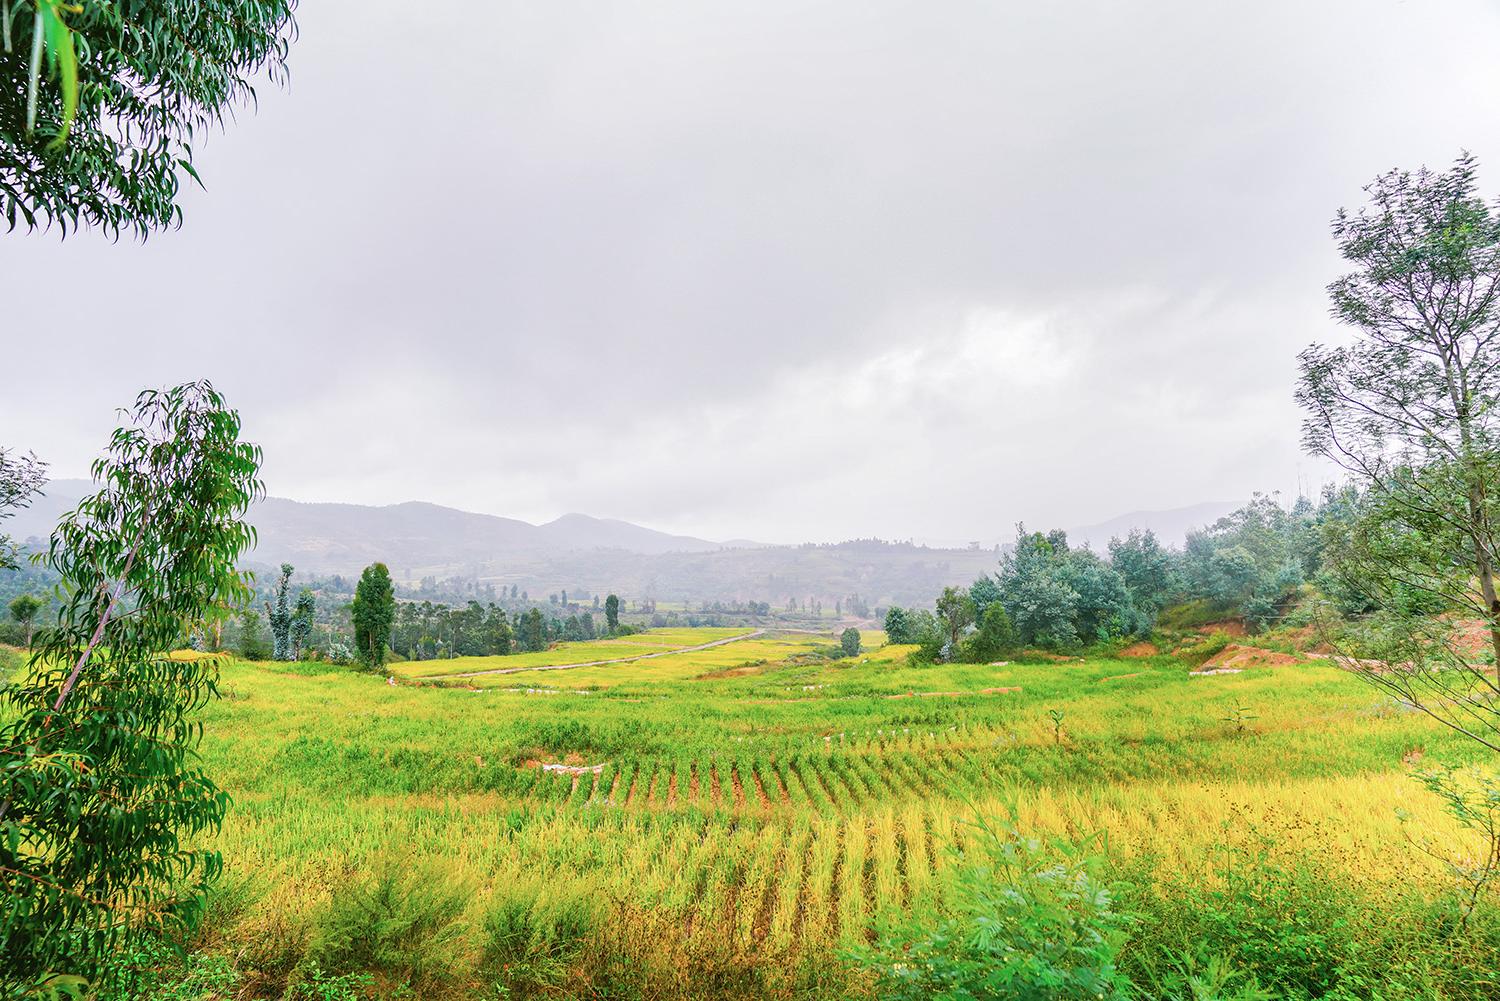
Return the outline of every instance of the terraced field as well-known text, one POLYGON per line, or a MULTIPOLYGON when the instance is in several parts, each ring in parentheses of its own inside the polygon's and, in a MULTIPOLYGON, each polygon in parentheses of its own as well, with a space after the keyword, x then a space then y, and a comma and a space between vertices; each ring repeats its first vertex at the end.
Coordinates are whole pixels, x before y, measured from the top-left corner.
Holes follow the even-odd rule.
MULTIPOLYGON (((905 648, 885 647, 846 661, 813 657, 832 637, 776 635, 644 661, 463 679, 463 685, 397 684, 328 666, 232 664, 224 675, 229 697, 210 710, 205 758, 236 801, 221 841, 242 906, 219 918, 218 939, 257 956, 270 982, 308 946, 337 888, 356 884, 394 859, 462 890, 465 933, 456 938, 454 970, 474 969, 488 915, 517 906, 538 920, 582 907, 595 918, 567 983, 587 996, 589 979, 627 968, 639 992, 844 997, 863 988, 836 956, 865 939, 880 920, 924 902, 942 903, 943 870, 963 854, 968 819, 1016 808, 1030 830, 1104 834, 1121 863, 1201 884, 1221 878, 1225 849, 1280 852, 1355 888, 1441 878, 1438 865, 1403 841, 1398 808, 1447 845, 1460 837, 1432 799, 1403 773, 1403 759, 1433 751, 1461 757, 1463 746, 1325 662, 1198 678, 1170 658, 908 668, 905 648)), ((633 645, 652 648, 667 637, 647 635, 633 645)), ((476 984, 458 973, 454 997, 476 984)))

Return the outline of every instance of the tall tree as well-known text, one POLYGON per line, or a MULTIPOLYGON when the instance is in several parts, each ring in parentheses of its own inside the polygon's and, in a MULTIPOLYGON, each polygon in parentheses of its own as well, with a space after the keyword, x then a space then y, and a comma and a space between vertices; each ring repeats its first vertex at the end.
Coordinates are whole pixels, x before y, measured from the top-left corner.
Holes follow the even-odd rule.
POLYGON ((943 624, 947 637, 946 648, 950 657, 957 652, 959 643, 965 630, 975 621, 975 604, 966 589, 951 586, 946 588, 936 601, 937 613, 943 624))
POLYGON ((91 224, 116 237, 123 231, 141 235, 181 221, 176 197, 183 182, 198 179, 192 164, 194 139, 255 96, 251 81, 264 71, 277 83, 285 79, 285 59, 294 31, 294 0, 200 0, 191 4, 85 2, 74 6, 62 0, 12 0, 0 5, 0 209, 11 227, 57 224, 66 231, 91 224))
MULTIPOLYGON (((32 496, 38 493, 46 480, 46 465, 31 454, 22 455, 11 450, 0 447, 0 523, 10 517, 16 509, 27 506, 32 496)), ((17 556, 14 544, 6 534, 0 532, 0 569, 13 569, 17 564, 17 556)))
POLYGON ((31 594, 21 594, 11 601, 8 607, 11 615, 23 628, 25 645, 29 647, 32 639, 34 619, 44 605, 42 600, 31 594))
POLYGON ((259 449, 240 440, 240 419, 206 381, 141 395, 91 471, 99 491, 83 499, 52 534, 45 562, 62 578, 65 597, 54 624, 38 632, 27 681, 0 694, 8 721, 0 732, 0 900, 0 995, 29 991, 55 973, 94 978, 126 940, 192 916, 221 868, 219 853, 201 846, 221 822, 229 800, 197 766, 198 708, 217 696, 218 659, 172 660, 167 654, 181 638, 228 608, 244 607, 253 593, 235 563, 255 538, 242 517, 260 494, 259 449))
POLYGON ((361 663, 370 670, 379 670, 385 663, 391 628, 395 615, 394 591, 388 569, 384 563, 375 563, 364 570, 357 585, 351 611, 353 619, 356 651, 361 663))
POLYGON ((1152 618, 1163 607, 1174 586, 1173 552, 1162 546, 1154 532, 1149 529, 1131 529, 1125 538, 1112 538, 1108 545, 1111 566, 1120 576, 1136 608, 1152 618))
POLYGON ((888 642, 892 644, 906 644, 916 641, 909 613, 904 609, 898 606, 892 606, 887 612, 884 622, 884 626, 888 642))
POLYGON ((272 652, 266 645, 262 630, 262 618, 260 613, 251 607, 241 612, 238 618, 237 629, 238 633, 236 651, 241 658, 248 661, 261 661, 269 658, 272 652))
POLYGON ((485 621, 486 653, 493 655, 507 655, 511 653, 512 643, 512 631, 504 610, 491 603, 485 621))
POLYGON ((612 634, 618 630, 619 624, 620 600, 618 596, 612 593, 607 596, 605 603, 605 614, 607 630, 612 634))
POLYGON ((546 649, 548 643, 547 632, 547 626, 540 608, 531 608, 520 618, 519 628, 522 649, 529 652, 536 652, 546 649))
POLYGON ((293 613, 288 595, 290 582, 295 567, 287 562, 280 565, 280 573, 275 590, 276 601, 274 607, 269 601, 265 603, 267 620, 272 636, 272 658, 278 661, 293 660, 291 634, 293 613))
POLYGON ((1473 666, 1449 641, 1442 621, 1409 616, 1403 610, 1414 592, 1484 621, 1500 673, 1500 600, 1496 597, 1497 519, 1500 497, 1500 409, 1494 404, 1500 392, 1500 206, 1487 205, 1477 193, 1476 160, 1465 153, 1449 170, 1388 171, 1366 187, 1370 204, 1356 213, 1338 212, 1332 229, 1342 255, 1355 269, 1329 286, 1333 315, 1356 331, 1354 343, 1343 347, 1312 346, 1302 353, 1298 401, 1308 414, 1303 426, 1304 447, 1345 467, 1365 494, 1365 516, 1328 555, 1334 570, 1404 623, 1392 633, 1405 644, 1392 670, 1371 675, 1378 685, 1499 750, 1500 722, 1495 706, 1500 680, 1473 666))
POLYGON ((316 610, 316 600, 312 591, 306 587, 300 590, 292 615, 289 628, 290 650, 290 660, 300 660, 314 626, 316 610))
POLYGON ((1065 538, 1058 539, 1057 534, 1026 533, 1023 526, 1018 526, 1016 544, 1012 550, 1002 555, 997 581, 1003 595, 1003 604, 1010 619, 1019 645, 1058 648, 1073 646, 1079 641, 1077 626, 1079 596, 1070 583, 1066 568, 1067 547, 1065 538))

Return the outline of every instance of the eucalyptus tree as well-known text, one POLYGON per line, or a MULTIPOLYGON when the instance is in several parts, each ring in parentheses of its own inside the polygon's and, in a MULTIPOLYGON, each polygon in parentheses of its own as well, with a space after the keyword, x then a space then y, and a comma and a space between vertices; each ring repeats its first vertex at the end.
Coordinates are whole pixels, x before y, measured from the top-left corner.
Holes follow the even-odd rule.
POLYGON ((173 659, 167 651, 225 609, 245 606, 253 591, 235 563, 255 539, 242 517, 261 494, 259 448, 240 440, 240 419, 209 383, 201 382, 141 394, 91 471, 98 491, 83 500, 53 531, 44 561, 61 577, 63 597, 54 623, 38 632, 26 680, 5 690, 0 733, 0 921, 0 996, 97 977, 110 954, 134 936, 192 918, 222 866, 218 852, 192 845, 220 827, 229 799, 197 765, 195 749, 203 731, 194 713, 218 694, 217 658, 173 659))
POLYGON ((269 601, 265 602, 266 616, 272 636, 272 656, 275 661, 293 660, 291 635, 293 618, 293 613, 289 599, 290 579, 294 571, 293 565, 284 562, 280 567, 280 571, 275 590, 276 601, 274 607, 269 601))
POLYGON ((292 660, 300 660, 314 627, 316 608, 316 600, 312 591, 304 586, 299 593, 291 618, 289 627, 290 653, 292 660))
MULTIPOLYGON (((21 454, 0 446, 0 522, 11 516, 16 509, 26 507, 34 495, 39 493, 46 480, 46 465, 31 454, 21 454)), ((7 535, 0 533, 0 569, 14 569, 17 565, 17 554, 15 546, 7 535)))
POLYGON ((395 615, 394 589, 386 564, 376 563, 365 568, 356 587, 352 608, 356 651, 361 663, 370 670, 377 670, 384 665, 395 615))
POLYGON ((1340 210, 1332 227, 1342 255, 1355 269, 1329 286, 1333 316, 1355 330, 1352 343, 1338 348, 1313 345, 1303 352, 1297 400, 1308 413, 1302 431, 1306 450, 1336 462, 1349 472, 1362 497, 1362 515, 1327 540, 1329 568, 1383 611, 1388 669, 1368 672, 1371 679, 1401 699, 1495 749, 1500 749, 1500 677, 1471 661, 1451 630, 1451 619, 1418 612, 1458 612, 1482 621, 1492 657, 1500 673, 1500 601, 1496 592, 1500 477, 1500 205, 1487 204, 1477 192, 1476 160, 1465 153, 1449 170, 1390 171, 1366 186, 1370 204, 1354 214, 1340 210))
POLYGON ((97 226, 112 237, 124 232, 140 235, 180 222, 179 190, 184 179, 199 180, 193 164, 195 138, 254 97, 254 80, 264 73, 273 83, 285 82, 287 53, 295 34, 295 0, 198 0, 189 4, 87 0, 6 0, 0 4, 0 208, 11 228, 58 224, 64 234, 83 225, 97 226))

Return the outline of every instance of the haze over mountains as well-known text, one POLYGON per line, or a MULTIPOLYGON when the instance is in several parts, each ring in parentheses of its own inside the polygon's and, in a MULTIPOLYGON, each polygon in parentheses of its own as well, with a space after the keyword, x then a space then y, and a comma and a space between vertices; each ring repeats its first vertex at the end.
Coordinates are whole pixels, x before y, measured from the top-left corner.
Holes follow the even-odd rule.
MULTIPOLYGON (((251 509, 260 542, 246 564, 264 568, 290 561, 305 575, 354 574, 371 562, 384 561, 399 581, 455 576, 474 577, 539 593, 562 589, 585 594, 611 591, 663 600, 746 599, 781 601, 790 596, 859 594, 870 602, 927 602, 945 585, 966 582, 994 568, 998 547, 937 547, 871 540, 825 545, 767 545, 739 540, 726 543, 662 532, 623 521, 571 513, 541 525, 417 501, 379 507, 341 503, 308 503, 269 497, 251 509)), ((1069 531, 1070 537, 1102 549, 1111 536, 1125 534, 1131 527, 1151 527, 1169 544, 1180 545, 1187 531, 1212 521, 1237 505, 1215 502, 1167 511, 1138 512, 1069 531)), ((46 538, 54 524, 91 486, 84 480, 56 480, 30 508, 19 511, 5 529, 17 539, 46 538)))

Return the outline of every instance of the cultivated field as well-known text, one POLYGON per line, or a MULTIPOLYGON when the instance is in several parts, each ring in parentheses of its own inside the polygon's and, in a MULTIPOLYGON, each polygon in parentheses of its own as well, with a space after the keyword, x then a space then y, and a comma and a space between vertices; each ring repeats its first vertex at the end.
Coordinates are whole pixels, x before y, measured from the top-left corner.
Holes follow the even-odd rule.
POLYGON ((653 658, 689 648, 699 648, 750 635, 754 630, 742 628, 657 629, 646 633, 595 641, 558 643, 546 651, 510 654, 503 656, 404 661, 390 665, 391 673, 404 679, 430 678, 500 671, 517 672, 527 668, 569 666, 578 664, 653 658))
MULTIPOLYGON (((227 697, 207 712, 206 767, 235 798, 221 842, 229 872, 203 948, 231 960, 251 987, 273 997, 315 957, 327 968, 340 958, 319 944, 321 931, 361 910, 423 911, 409 948, 343 960, 377 972, 377 983, 414 980, 422 997, 488 997, 494 982, 582 996, 846 996, 863 985, 837 958, 891 914, 942 901, 941 873, 965 846, 967 819, 1015 808, 1028 831, 1108 838, 1098 842, 1154 912, 1151 936, 1203 937, 1187 898, 1267 871, 1309 881, 1341 921, 1359 919, 1359 940, 1400 939, 1405 911, 1444 886, 1442 868, 1405 839, 1398 811, 1447 851, 1464 845, 1436 802, 1403 769, 1424 754, 1464 755, 1464 746, 1325 662, 1202 677, 1168 658, 906 667, 905 648, 885 647, 846 661, 815 658, 832 637, 783 634, 629 663, 400 684, 326 665, 230 664, 223 675, 227 697)), ((673 631, 593 644, 611 657, 627 646, 651 651, 722 639, 725 631, 673 631)), ((452 660, 395 665, 400 674, 461 673, 472 665, 452 660)), ((593 659, 579 643, 561 659, 593 659)))

